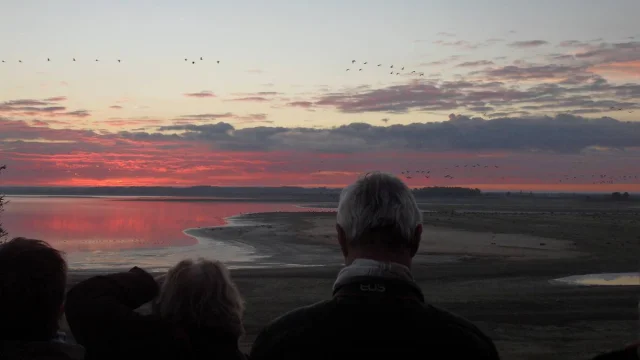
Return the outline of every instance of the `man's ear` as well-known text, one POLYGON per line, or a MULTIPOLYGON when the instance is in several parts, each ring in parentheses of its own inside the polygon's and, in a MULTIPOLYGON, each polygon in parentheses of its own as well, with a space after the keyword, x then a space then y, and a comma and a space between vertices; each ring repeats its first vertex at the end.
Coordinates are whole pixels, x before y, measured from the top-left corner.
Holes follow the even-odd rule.
POLYGON ((336 228, 338 239, 339 244, 341 249, 341 251, 345 259, 348 257, 348 253, 347 242, 346 234, 345 232, 340 225, 336 224, 336 228))
POLYGON ((423 224, 418 224, 415 229, 414 232, 412 242, 410 248, 410 253, 411 257, 414 257, 417 253, 419 249, 423 228, 423 224))

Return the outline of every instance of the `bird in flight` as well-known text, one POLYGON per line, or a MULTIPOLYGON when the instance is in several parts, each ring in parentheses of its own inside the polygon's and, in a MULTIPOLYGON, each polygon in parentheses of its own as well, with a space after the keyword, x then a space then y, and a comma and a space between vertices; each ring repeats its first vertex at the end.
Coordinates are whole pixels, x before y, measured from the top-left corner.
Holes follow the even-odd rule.
POLYGON ((203 57, 200 57, 201 62, 203 59, 203 57))
POLYGON ((352 64, 356 62, 356 60, 352 60, 352 64))
POLYGON ((219 64, 220 62, 218 59, 217 63, 219 64))
POLYGON ((121 61, 119 58, 118 60, 119 64, 121 61))
POLYGON ((95 61, 98 62, 100 60, 96 59, 95 61))
POLYGON ((364 62, 364 64, 367 64, 367 62, 364 62))
POLYGON ((359 69, 359 71, 362 71, 362 69, 359 69))
POLYGON ((185 61, 188 61, 187 57, 186 59, 185 57, 185 61))
POLYGON ((192 61, 192 64, 195 64, 195 61, 192 61))
POLYGON ((47 61, 50 61, 50 58, 47 58, 47 61))
POLYGON ((391 65, 390 68, 393 68, 393 65, 391 65))
POLYGON ((379 64, 377 66, 379 67, 383 64, 379 64))
POLYGON ((22 63, 21 59, 20 61, 19 59, 19 63, 22 63))
POLYGON ((74 63, 76 60, 74 57, 73 59, 74 63))
POLYGON ((346 71, 349 71, 351 69, 346 69, 346 71))

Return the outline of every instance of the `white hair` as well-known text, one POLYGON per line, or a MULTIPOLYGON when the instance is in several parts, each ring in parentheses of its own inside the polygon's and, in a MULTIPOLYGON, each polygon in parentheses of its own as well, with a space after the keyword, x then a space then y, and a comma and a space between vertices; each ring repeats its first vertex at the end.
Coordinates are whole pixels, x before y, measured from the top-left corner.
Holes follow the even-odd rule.
POLYGON ((240 337, 244 332, 242 321, 244 309, 244 302, 236 286, 231 279, 228 269, 221 262, 202 259, 198 259, 196 263, 191 260, 183 260, 169 270, 162 285, 155 309, 161 317, 174 323, 199 327, 219 328, 240 337))
POLYGON ((411 191, 406 184, 392 174, 377 172, 373 172, 365 175, 352 184, 342 190, 337 212, 337 223, 344 231, 348 242, 353 245, 363 245, 366 240, 361 238, 365 234, 385 230, 390 230, 398 236, 386 240, 395 242, 386 244, 393 247, 410 245, 414 240, 416 226, 422 223, 422 214, 411 191))

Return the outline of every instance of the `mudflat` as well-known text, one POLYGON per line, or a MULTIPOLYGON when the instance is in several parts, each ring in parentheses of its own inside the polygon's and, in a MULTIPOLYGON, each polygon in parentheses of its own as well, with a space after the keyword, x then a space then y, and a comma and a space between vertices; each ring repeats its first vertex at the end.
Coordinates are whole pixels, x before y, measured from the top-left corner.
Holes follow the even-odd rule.
MULTIPOLYGON (((595 209, 566 204, 561 210, 556 205, 512 202, 507 210, 495 211, 462 204, 429 206, 422 204, 425 209, 423 243, 413 266, 414 275, 428 302, 463 316, 475 323, 493 339, 503 359, 587 359, 601 352, 621 347, 640 338, 638 306, 640 286, 579 286, 554 283, 553 279, 580 274, 620 272, 637 272, 640 264, 640 208, 598 205, 595 209)), ((224 241, 238 241, 255 247, 257 251, 280 261, 286 260, 301 265, 324 265, 317 266, 269 269, 240 269, 231 272, 247 302, 245 321, 246 335, 242 340, 243 349, 248 350, 259 331, 270 321, 292 309, 329 298, 334 279, 341 266, 341 258, 335 238, 335 213, 263 213, 244 215, 234 219, 233 226, 193 229, 198 235, 224 241)), ((70 286, 87 277, 88 273, 71 273, 70 286)))

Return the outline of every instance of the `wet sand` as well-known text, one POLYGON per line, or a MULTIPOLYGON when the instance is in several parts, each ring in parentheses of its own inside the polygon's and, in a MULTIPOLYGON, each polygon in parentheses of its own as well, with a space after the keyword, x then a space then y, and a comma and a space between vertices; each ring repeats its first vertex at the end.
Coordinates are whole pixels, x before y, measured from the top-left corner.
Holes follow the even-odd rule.
MULTIPOLYGON (((552 283, 551 280, 572 275, 605 272, 634 272, 638 270, 640 249, 640 222, 636 210, 593 214, 581 212, 531 214, 479 212, 456 214, 441 212, 425 214, 425 227, 422 247, 416 258, 413 271, 429 302, 464 316, 475 323, 494 339, 503 359, 587 359, 603 351, 621 346, 638 338, 639 323, 637 306, 640 287, 609 286, 599 287, 580 286, 552 283)), ((240 241, 262 253, 272 255, 274 262, 327 265, 321 267, 265 269, 242 269, 231 271, 247 302, 245 322, 247 334, 241 341, 246 350, 263 326, 278 316, 294 308, 330 298, 333 280, 342 263, 334 234, 334 215, 321 213, 268 213, 245 215, 235 220, 254 225, 198 229, 199 235, 225 241, 240 241)), ((71 276, 71 285, 88 275, 74 272, 71 276)))

